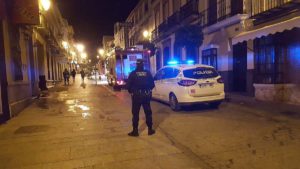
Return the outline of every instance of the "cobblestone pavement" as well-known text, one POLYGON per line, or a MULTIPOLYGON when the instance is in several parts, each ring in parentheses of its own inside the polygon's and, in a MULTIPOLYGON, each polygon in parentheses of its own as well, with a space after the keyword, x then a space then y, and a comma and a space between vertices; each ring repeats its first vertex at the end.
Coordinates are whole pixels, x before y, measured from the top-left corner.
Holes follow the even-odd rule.
POLYGON ((131 130, 130 98, 126 92, 113 92, 104 86, 94 85, 90 82, 83 86, 78 79, 75 84, 68 87, 61 86, 54 88, 49 97, 36 100, 33 104, 7 123, 0 126, 0 169, 12 169, 16 168, 33 169, 79 169, 83 168, 92 169, 197 169, 300 169, 300 116, 297 110, 287 112, 274 106, 274 111, 242 104, 224 103, 217 111, 204 106, 195 106, 187 108, 180 112, 172 112, 167 105, 156 102, 152 103, 154 115, 154 125, 158 133, 153 136, 147 136, 143 113, 141 112, 140 137, 136 138, 127 137, 127 133, 131 130))

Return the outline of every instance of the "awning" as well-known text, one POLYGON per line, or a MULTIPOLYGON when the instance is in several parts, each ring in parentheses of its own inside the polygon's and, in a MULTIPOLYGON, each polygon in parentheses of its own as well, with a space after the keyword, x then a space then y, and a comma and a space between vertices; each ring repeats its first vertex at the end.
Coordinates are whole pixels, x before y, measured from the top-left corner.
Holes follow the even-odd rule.
POLYGON ((233 45, 244 41, 253 40, 257 38, 262 38, 260 37, 266 36, 280 32, 282 32, 286 30, 290 30, 297 27, 300 27, 300 17, 296 17, 294 18, 289 20, 274 24, 263 27, 255 30, 241 33, 236 36, 232 39, 232 43, 233 45))
POLYGON ((211 36, 206 38, 205 44, 203 48, 204 50, 206 49, 215 48, 219 48, 224 41, 226 40, 226 42, 227 42, 229 38, 227 32, 223 30, 221 30, 213 34, 211 34, 211 36))

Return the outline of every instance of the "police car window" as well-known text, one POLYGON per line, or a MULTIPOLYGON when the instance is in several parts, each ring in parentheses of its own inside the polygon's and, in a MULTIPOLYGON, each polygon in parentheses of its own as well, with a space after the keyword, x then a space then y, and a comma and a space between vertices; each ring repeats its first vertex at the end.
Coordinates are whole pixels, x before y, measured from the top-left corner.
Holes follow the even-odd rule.
POLYGON ((179 72, 179 70, 174 68, 166 68, 166 73, 165 71, 166 75, 165 73, 165 79, 168 79, 177 77, 177 76, 179 72))
POLYGON ((199 68, 201 67, 193 69, 185 70, 183 72, 184 76, 188 78, 199 79, 214 78, 220 75, 218 73, 214 68, 204 68, 206 67, 199 68))
POLYGON ((154 78, 154 80, 161 80, 162 78, 162 70, 161 70, 157 72, 154 78))

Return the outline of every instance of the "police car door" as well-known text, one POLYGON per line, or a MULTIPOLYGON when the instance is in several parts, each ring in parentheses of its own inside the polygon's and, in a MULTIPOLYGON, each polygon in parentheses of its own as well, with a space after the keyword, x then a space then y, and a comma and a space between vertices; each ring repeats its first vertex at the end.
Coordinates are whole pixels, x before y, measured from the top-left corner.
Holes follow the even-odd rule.
POLYGON ((174 68, 170 67, 167 67, 164 69, 163 76, 161 83, 162 83, 161 86, 162 87, 161 92, 162 96, 164 101, 168 101, 169 99, 169 95, 172 91, 172 90, 174 87, 174 81, 176 84, 177 80, 177 79, 174 78, 177 76, 174 76, 174 68))
POLYGON ((163 70, 160 70, 155 74, 154 79, 155 87, 152 92, 153 97, 157 99, 161 99, 162 95, 161 94, 161 87, 162 81, 161 83, 162 77, 163 73, 162 75, 163 70))

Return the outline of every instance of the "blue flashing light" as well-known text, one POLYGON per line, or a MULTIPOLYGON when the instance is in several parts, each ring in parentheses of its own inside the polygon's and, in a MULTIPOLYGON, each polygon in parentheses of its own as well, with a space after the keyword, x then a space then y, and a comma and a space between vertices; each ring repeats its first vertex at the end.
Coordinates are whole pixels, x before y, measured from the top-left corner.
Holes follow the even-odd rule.
POLYGON ((170 61, 169 60, 168 65, 177 65, 178 63, 178 61, 174 60, 170 61))
POLYGON ((196 62, 193 60, 187 60, 187 64, 194 64, 196 62))

